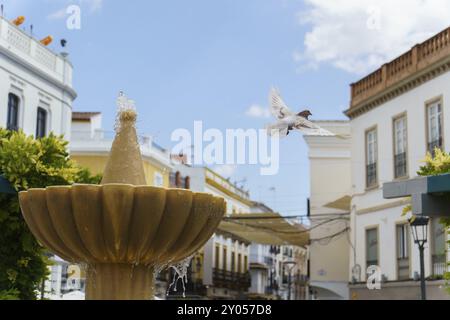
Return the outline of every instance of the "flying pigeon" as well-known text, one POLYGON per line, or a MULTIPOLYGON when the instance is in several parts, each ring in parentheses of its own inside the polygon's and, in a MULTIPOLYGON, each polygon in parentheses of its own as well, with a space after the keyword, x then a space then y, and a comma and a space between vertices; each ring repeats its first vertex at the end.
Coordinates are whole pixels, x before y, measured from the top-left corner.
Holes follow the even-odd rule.
POLYGON ((327 130, 324 129, 310 121, 309 118, 313 114, 308 110, 306 110, 296 114, 289 109, 282 99, 279 92, 274 88, 272 88, 270 94, 269 100, 270 110, 272 114, 278 121, 274 124, 267 126, 268 134, 272 136, 274 132, 279 133, 279 137, 286 137, 293 130, 298 130, 306 134, 311 134, 323 136, 336 136, 336 135, 327 130))

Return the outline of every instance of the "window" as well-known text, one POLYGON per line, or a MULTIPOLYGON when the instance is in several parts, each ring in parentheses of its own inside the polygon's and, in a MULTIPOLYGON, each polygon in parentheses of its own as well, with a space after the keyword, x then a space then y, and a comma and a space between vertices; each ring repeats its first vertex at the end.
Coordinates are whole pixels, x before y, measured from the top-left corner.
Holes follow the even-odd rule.
POLYGON ((20 100, 18 96, 14 94, 10 93, 9 92, 8 99, 8 106, 7 125, 7 129, 16 131, 19 129, 18 124, 19 110, 19 106, 20 100))
POLYGON ((163 175, 159 172, 155 172, 154 175, 154 186, 158 187, 162 187, 164 183, 163 180, 163 175))
POLYGON ((240 254, 238 254, 238 273, 242 273, 242 255, 240 254))
POLYGON ((222 267, 223 270, 227 270, 227 248, 225 247, 224 246, 223 251, 222 267))
POLYGON ((366 267, 374 266, 378 266, 378 230, 379 229, 375 228, 374 229, 370 229, 366 230, 366 267))
POLYGON ((442 106, 441 101, 437 101, 427 106, 427 130, 428 128, 427 137, 427 141, 428 143, 427 150, 434 155, 435 148, 443 149, 442 128, 442 106))
POLYGON ((376 128, 372 130, 366 132, 366 184, 367 188, 375 187, 377 184, 377 133, 376 128))
POLYGON ((220 258, 219 256, 220 252, 220 248, 217 244, 215 247, 215 268, 218 269, 219 269, 220 265, 220 258))
POLYGON ((394 121, 394 168, 395 178, 401 178, 407 176, 407 123, 406 116, 404 116, 395 120, 394 121))
POLYGON ((36 134, 36 138, 41 138, 45 136, 46 135, 47 125, 47 111, 44 109, 39 107, 37 110, 37 119, 36 134))
POLYGON ((248 270, 248 256, 244 256, 244 272, 247 272, 248 270))
POLYGON ((397 274, 398 280, 406 280, 410 278, 409 262, 409 253, 410 233, 409 228, 407 224, 397 225, 396 229, 397 249, 397 274))
POLYGON ((236 268, 235 267, 235 252, 232 252, 231 257, 231 271, 234 272, 235 272, 236 268))
POLYGON ((431 234, 432 240, 431 244, 432 258, 432 271, 433 275, 441 276, 445 274, 447 270, 446 253, 446 234, 444 226, 440 223, 439 219, 431 219, 431 234))

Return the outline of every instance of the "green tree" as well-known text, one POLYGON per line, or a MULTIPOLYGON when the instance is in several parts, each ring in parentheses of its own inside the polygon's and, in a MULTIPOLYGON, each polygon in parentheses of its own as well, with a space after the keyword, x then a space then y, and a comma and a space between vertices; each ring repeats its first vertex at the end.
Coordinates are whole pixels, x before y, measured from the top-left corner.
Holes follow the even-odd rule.
MULTIPOLYGON (((31 188, 41 188, 54 185, 67 185, 75 183, 100 183, 101 176, 93 177, 88 170, 80 167, 70 159, 67 150, 67 143, 62 136, 50 135, 40 139, 36 139, 21 132, 13 132, 0 128, 0 174, 9 181, 17 192, 31 188)), ((29 230, 21 214, 17 195, 0 194, 0 299, 36 299, 36 292, 47 275, 49 262, 45 254, 45 249, 39 245, 29 230)))

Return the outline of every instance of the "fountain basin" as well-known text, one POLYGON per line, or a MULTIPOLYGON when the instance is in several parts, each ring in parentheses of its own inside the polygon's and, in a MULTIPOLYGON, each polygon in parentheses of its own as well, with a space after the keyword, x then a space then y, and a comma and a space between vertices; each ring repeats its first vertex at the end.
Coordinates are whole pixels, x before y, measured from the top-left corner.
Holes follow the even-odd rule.
POLYGON ((151 299, 153 295, 153 269, 170 264, 174 264, 192 255, 207 242, 220 222, 225 212, 225 200, 208 194, 190 192, 189 190, 160 188, 148 186, 136 186, 124 184, 105 184, 103 185, 81 185, 50 187, 43 189, 32 189, 19 193, 19 199, 24 218, 31 231, 40 243, 52 252, 67 261, 75 263, 83 263, 88 265, 86 299, 151 299))

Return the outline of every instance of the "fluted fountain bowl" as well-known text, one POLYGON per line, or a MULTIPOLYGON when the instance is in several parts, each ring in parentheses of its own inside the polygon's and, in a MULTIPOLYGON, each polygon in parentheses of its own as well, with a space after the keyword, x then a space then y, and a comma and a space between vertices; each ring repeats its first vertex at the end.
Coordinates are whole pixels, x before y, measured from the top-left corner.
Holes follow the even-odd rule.
POLYGON ((223 199, 208 194, 198 193, 180 189, 169 189, 146 186, 137 186, 122 184, 107 184, 103 185, 81 185, 50 187, 43 189, 30 189, 19 194, 20 203, 24 218, 33 234, 41 244, 60 257, 70 262, 84 263, 88 266, 86 295, 86 299, 149 299, 153 297, 153 278, 154 268, 179 262, 190 256, 203 246, 211 236, 225 213, 225 203, 223 199))

